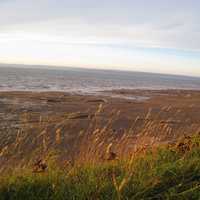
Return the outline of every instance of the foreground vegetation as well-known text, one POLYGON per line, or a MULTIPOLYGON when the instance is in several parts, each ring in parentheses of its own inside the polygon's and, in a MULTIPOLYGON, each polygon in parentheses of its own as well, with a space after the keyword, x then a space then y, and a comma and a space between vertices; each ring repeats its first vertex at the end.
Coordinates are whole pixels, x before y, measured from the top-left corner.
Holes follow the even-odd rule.
POLYGON ((0 185, 0 200, 12 200, 16 199, 25 200, 60 200, 64 199, 69 200, 73 200, 77 199, 84 200, 93 200, 100 199, 104 200, 119 199, 179 199, 200 199, 200 134, 191 137, 184 137, 174 145, 163 146, 148 148, 141 148, 129 159, 125 161, 114 160, 99 164, 92 164, 76 165, 72 167, 68 167, 64 170, 60 170, 51 162, 48 166, 48 170, 43 173, 35 173, 27 169, 20 172, 14 172, 7 175, 1 176, 0 185))

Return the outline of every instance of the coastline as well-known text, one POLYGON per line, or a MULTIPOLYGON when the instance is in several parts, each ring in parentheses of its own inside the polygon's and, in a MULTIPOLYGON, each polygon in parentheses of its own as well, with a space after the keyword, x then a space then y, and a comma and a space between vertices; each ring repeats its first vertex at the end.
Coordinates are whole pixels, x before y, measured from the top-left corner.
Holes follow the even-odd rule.
POLYGON ((190 90, 116 90, 114 91, 107 91, 102 95, 82 95, 63 92, 23 92, 15 91, 0 92, 0 156, 0 163, 1 167, 17 165, 21 166, 31 162, 38 157, 46 157, 49 150, 54 150, 59 151, 59 162, 63 162, 67 160, 76 160, 81 157, 82 161, 86 161, 93 157, 100 161, 103 153, 111 142, 113 150, 122 158, 128 156, 138 145, 167 144, 172 143, 181 136, 193 134, 199 131, 200 117, 200 104, 200 91, 190 90), (108 133, 102 136, 102 146, 96 146, 90 142, 96 139, 91 133, 95 129, 102 129, 108 123, 111 118, 113 123, 109 126, 108 133), (145 99, 135 98, 130 99, 122 98, 120 96, 145 97, 145 99), (85 135, 89 135, 86 140, 85 135), (97 113, 100 106, 101 110, 97 113), (33 155, 32 159, 29 155, 33 155))

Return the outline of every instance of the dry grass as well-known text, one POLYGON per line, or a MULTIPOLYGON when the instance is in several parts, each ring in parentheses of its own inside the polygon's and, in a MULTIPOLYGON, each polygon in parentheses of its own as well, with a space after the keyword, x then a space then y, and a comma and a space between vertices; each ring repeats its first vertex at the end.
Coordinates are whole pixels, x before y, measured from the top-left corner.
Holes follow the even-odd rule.
POLYGON ((200 134, 189 137, 183 137, 178 140, 176 144, 168 146, 160 146, 149 148, 142 148, 133 154, 130 160, 115 160, 98 164, 85 164, 66 167, 62 170, 60 170, 52 157, 48 162, 48 170, 42 173, 34 174, 27 169, 15 171, 6 176, 1 176, 0 189, 0 199, 23 199, 34 200, 39 199, 43 200, 66 199, 94 200, 98 199, 107 200, 116 200, 131 199, 135 200, 146 199, 191 199, 198 200, 200 196, 200 134))
POLYGON ((62 120, 56 122, 56 116, 35 116, 34 113, 21 115, 21 119, 22 123, 20 128, 15 135, 13 134, 8 134, 9 138, 3 139, 9 141, 0 150, 0 156, 3 166, 8 169, 13 164, 20 168, 21 167, 31 166, 36 160, 41 159, 46 160, 49 156, 49 152, 56 152, 58 162, 62 165, 69 162, 71 166, 77 163, 89 163, 106 162, 107 160, 126 159, 130 159, 133 153, 147 149, 152 146, 172 144, 182 135, 189 135, 196 133, 200 130, 198 124, 194 124, 190 126, 183 126, 179 119, 183 113, 180 109, 175 112, 176 114, 170 117, 168 117, 172 112, 173 107, 163 107, 156 115, 150 108, 146 113, 136 117, 132 122, 128 129, 124 129, 120 128, 116 129, 115 126, 119 121, 121 113, 115 110, 111 110, 107 121, 102 117, 102 113, 105 112, 104 104, 99 104, 95 111, 85 123, 88 124, 83 130, 79 130, 77 127, 80 122, 76 120, 71 120, 71 116, 76 116, 80 115, 76 113, 70 113, 65 115, 62 120), (70 130, 80 131, 73 135, 70 130), (31 124, 29 123, 33 121, 37 121, 39 123, 31 124))

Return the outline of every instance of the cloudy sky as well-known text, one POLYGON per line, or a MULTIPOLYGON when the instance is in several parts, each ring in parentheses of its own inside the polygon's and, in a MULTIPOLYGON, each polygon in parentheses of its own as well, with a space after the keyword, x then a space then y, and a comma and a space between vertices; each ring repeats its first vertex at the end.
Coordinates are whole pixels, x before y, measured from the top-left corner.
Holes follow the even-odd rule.
POLYGON ((42 64, 46 65, 69 66, 128 70, 193 75, 200 76, 200 1, 196 0, 89 0, 0 0, 0 63, 42 64))

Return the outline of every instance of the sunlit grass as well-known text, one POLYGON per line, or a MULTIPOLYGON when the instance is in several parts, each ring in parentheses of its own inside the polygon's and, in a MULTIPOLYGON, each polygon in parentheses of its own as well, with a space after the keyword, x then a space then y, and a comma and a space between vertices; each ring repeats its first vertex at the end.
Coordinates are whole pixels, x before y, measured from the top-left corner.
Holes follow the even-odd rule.
POLYGON ((125 199, 185 199, 200 199, 200 135, 198 134, 191 137, 186 137, 182 138, 175 144, 171 146, 164 145, 148 148, 142 148, 132 155, 131 159, 125 160, 114 160, 109 162, 77 164, 71 167, 60 170, 52 160, 48 165, 48 171, 41 173, 32 173, 30 169, 14 171, 8 175, 2 176, 0 184, 0 199, 26 199, 30 200, 34 199, 51 200, 61 199, 72 200, 78 199, 83 200, 93 200, 100 199, 104 200, 125 199))

